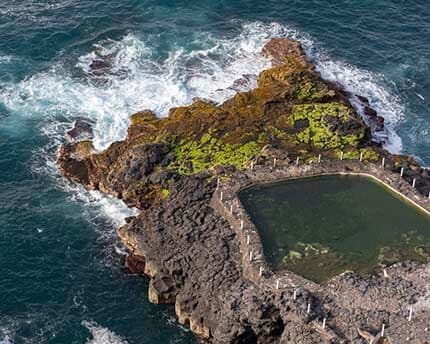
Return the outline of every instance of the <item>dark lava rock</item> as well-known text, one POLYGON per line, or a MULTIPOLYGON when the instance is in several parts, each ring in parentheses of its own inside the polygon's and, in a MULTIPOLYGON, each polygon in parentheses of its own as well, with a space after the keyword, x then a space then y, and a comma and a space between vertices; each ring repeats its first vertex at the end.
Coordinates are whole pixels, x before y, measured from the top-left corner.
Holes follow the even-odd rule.
POLYGON ((72 129, 66 132, 66 137, 67 141, 72 142, 74 142, 86 140, 92 140, 94 137, 93 129, 92 128, 95 123, 93 120, 87 119, 80 119, 76 120, 72 129))
POLYGON ((97 59, 98 60, 94 60, 90 63, 89 67, 94 71, 102 69, 110 68, 111 67, 110 64, 103 60, 97 59))

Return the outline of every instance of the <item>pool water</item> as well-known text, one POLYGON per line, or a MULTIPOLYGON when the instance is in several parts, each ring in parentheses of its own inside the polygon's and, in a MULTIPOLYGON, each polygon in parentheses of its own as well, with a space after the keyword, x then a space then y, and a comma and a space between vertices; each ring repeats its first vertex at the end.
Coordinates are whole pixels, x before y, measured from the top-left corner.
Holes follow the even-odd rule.
POLYGON ((307 178, 254 186, 240 192, 239 197, 251 219, 259 230, 266 258, 275 269, 288 269, 317 282, 323 282, 344 271, 351 270, 364 274, 370 274, 378 267, 409 259, 424 261, 430 261, 430 216, 406 201, 380 183, 369 178, 360 176, 331 175, 307 178))

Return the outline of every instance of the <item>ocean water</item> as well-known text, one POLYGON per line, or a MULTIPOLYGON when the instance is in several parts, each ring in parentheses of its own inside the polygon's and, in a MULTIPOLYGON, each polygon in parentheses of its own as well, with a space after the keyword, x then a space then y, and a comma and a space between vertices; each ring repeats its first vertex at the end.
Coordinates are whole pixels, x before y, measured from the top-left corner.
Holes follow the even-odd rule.
POLYGON ((116 201, 69 184, 58 175, 54 164, 56 152, 63 139, 64 133, 78 116, 95 119, 95 144, 99 150, 124 137, 130 116, 135 111, 150 108, 160 116, 166 116, 170 107, 189 103, 197 96, 221 102, 235 93, 234 81, 246 74, 250 81, 248 88, 254 85, 258 71, 269 66, 258 52, 269 37, 286 36, 300 40, 324 77, 340 82, 351 91, 367 96, 386 121, 389 132, 388 149, 414 155, 425 165, 430 164, 430 81, 430 4, 423 0, 339 0, 230 1, 68 0, 2 0, 0 8, 0 343, 191 343, 194 339, 189 332, 175 323, 172 307, 154 306, 146 302, 147 282, 143 277, 128 275, 123 268, 115 229, 131 211, 116 201), (89 66, 94 59, 103 60, 106 67, 102 73, 94 73, 89 66))

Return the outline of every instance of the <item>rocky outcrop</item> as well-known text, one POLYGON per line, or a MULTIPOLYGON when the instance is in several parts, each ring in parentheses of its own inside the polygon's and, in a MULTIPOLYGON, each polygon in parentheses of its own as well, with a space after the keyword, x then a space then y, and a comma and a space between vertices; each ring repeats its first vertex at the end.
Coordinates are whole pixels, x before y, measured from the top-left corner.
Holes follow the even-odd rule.
MULTIPOLYGON (((319 160, 360 159, 364 162, 380 162, 384 157, 386 167, 397 173, 403 168, 403 176, 408 183, 414 181, 421 194, 430 193, 430 177, 412 158, 390 155, 371 140, 369 128, 351 105, 343 89, 321 79, 297 42, 286 39, 270 40, 262 51, 275 62, 273 68, 261 72, 256 89, 240 93, 221 105, 199 100, 189 106, 172 109, 168 118, 158 119, 150 110, 133 114, 126 139, 112 144, 107 150, 96 154, 91 141, 69 142, 61 147, 58 160, 58 168, 64 176, 91 189, 96 189, 119 198, 140 210, 139 215, 128 219, 118 233, 130 252, 125 264, 130 270, 150 276, 149 299, 155 303, 174 303, 179 322, 190 325, 191 330, 203 341, 213 343, 363 343, 357 328, 376 336, 382 324, 403 324, 404 315, 398 306, 425 296, 425 280, 430 277, 426 267, 410 264, 395 266, 389 272, 392 279, 371 278, 366 279, 352 273, 342 274, 323 287, 292 274, 289 282, 277 288, 267 284, 275 274, 268 268, 261 273, 250 270, 240 237, 229 221, 228 215, 213 200, 218 178, 223 182, 247 178, 245 169, 256 166, 294 166, 297 156, 304 164, 319 160), (382 285, 392 294, 393 301, 381 296, 382 285), (386 300, 387 304, 374 304, 374 300, 386 300), (323 318, 329 319, 327 325, 322 327, 323 318)), ((417 325, 414 338, 421 338, 424 330, 417 325)), ((403 336, 390 338, 391 344, 403 336)), ((428 320, 428 311, 422 318, 428 320)))
POLYGON ((92 140, 94 137, 94 135, 92 127, 94 123, 95 122, 84 118, 80 118, 76 120, 72 129, 66 132, 66 140, 70 142, 77 142, 87 140, 92 140))

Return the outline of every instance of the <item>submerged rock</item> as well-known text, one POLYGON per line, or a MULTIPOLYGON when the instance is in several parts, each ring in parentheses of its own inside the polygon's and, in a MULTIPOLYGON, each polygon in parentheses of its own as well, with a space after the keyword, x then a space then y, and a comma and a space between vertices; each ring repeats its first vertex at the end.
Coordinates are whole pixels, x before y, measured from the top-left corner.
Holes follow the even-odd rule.
POLYGON ((303 258, 303 254, 299 252, 292 250, 290 250, 287 256, 284 257, 282 261, 283 261, 284 264, 294 263, 297 261, 302 259, 303 258))
POLYGON ((378 261, 381 266, 388 266, 393 264, 402 260, 403 256, 401 251, 399 248, 393 247, 382 247, 379 251, 378 257, 378 261))
POLYGON ((100 75, 106 72, 107 71, 112 67, 111 64, 104 60, 100 59, 94 59, 89 65, 90 70, 96 75, 100 75))
POLYGON ((93 127, 95 123, 94 121, 88 119, 80 118, 75 121, 72 129, 66 132, 66 137, 67 141, 71 142, 75 142, 87 140, 91 140, 94 138, 93 127))

